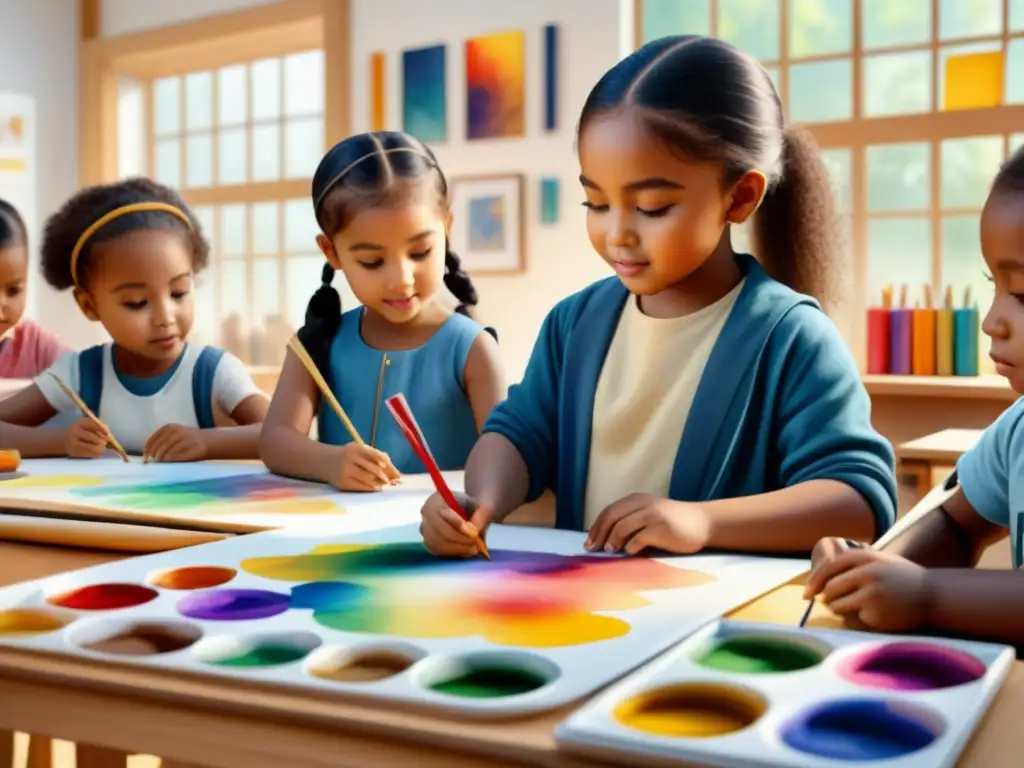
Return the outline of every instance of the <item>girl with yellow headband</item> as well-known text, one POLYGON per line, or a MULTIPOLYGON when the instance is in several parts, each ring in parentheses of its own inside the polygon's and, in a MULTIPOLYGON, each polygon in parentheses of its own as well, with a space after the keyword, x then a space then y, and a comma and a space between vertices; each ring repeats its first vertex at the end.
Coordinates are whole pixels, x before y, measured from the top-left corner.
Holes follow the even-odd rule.
POLYGON ((42 266, 45 279, 55 290, 70 290, 85 318, 102 324, 112 342, 62 356, 28 388, 0 403, 0 442, 27 457, 66 456, 89 458, 103 454, 111 435, 129 452, 157 461, 193 461, 206 459, 257 458, 259 430, 267 409, 267 400, 237 358, 215 347, 192 345, 187 340, 194 321, 194 280, 208 262, 208 248, 195 218, 174 191, 143 178, 81 190, 47 222, 42 245, 42 266), (105 426, 83 417, 65 428, 38 427, 59 413, 78 413, 78 405, 61 389, 62 382, 75 392, 105 426), (216 406, 240 426, 216 428, 213 415, 216 406))
POLYGON ((312 296, 299 337, 366 444, 355 443, 332 410, 324 407, 316 383, 294 354, 288 354, 263 432, 261 456, 271 471, 333 484, 341 490, 374 491, 389 485, 402 473, 427 472, 386 410, 385 399, 403 392, 441 470, 461 469, 491 409, 505 396, 505 384, 495 338, 469 316, 469 308, 477 303, 476 291, 447 240, 451 221, 448 184, 432 152, 413 136, 396 132, 376 132, 352 136, 332 148, 321 162, 313 178, 313 208, 322 232, 316 239, 326 259, 321 288, 312 296), (336 270, 342 271, 352 293, 362 306, 342 312, 340 296, 331 283, 336 270), (318 418, 318 443, 308 438, 314 416, 318 418), (456 301, 454 311, 442 295, 445 288, 456 301))

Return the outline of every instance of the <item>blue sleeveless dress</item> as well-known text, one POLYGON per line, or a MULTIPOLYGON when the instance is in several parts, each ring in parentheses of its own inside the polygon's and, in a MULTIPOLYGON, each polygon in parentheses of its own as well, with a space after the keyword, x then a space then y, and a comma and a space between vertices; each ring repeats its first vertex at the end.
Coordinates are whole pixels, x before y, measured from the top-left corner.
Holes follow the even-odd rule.
MULTIPOLYGON (((475 419, 465 390, 464 371, 470 348, 483 328, 473 320, 454 312, 422 347, 400 351, 384 351, 372 348, 361 338, 361 307, 343 313, 341 326, 331 345, 329 358, 332 390, 363 440, 389 455, 395 467, 403 474, 425 473, 427 469, 412 449, 385 404, 388 397, 403 393, 441 471, 461 470, 478 436, 475 419)), ((351 442, 351 436, 327 403, 322 400, 318 412, 319 441, 341 446, 351 442)))

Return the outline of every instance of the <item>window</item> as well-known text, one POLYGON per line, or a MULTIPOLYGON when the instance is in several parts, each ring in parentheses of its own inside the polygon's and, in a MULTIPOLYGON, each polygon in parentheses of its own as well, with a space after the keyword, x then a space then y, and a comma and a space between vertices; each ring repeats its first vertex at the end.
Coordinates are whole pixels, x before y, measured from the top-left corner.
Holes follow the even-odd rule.
MULTIPOLYGON (((926 284, 940 303, 949 289, 958 307, 967 293, 983 312, 991 295, 980 254, 978 217, 991 180, 1008 153, 1024 143, 1024 0, 1009 0, 1006 29, 1001 0, 685 0, 636 0, 640 5, 642 42, 666 35, 690 33, 715 35, 734 43, 758 57, 777 85, 791 121, 806 124, 816 136, 834 180, 840 204, 847 213, 856 299, 845 330, 858 356, 863 357, 862 302, 877 301, 883 285, 907 285, 910 303, 921 301, 926 284)), ((982 370, 990 369, 986 344, 981 344, 982 370)))

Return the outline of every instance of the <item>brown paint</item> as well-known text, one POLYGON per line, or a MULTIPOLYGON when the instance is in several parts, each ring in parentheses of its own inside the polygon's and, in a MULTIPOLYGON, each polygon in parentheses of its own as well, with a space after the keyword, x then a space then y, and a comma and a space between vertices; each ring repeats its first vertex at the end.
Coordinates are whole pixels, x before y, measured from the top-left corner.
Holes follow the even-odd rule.
POLYGON ((197 629, 187 626, 178 626, 155 624, 138 624, 129 626, 120 632, 91 643, 83 644, 83 647, 91 651, 116 655, 139 656, 163 654, 184 649, 194 644, 201 636, 201 632, 197 629))
POLYGON ((363 654, 348 658, 339 666, 333 666, 326 668, 319 668, 312 671, 316 677, 339 682, 369 682, 386 679, 405 671, 415 662, 411 659, 395 652, 380 651, 363 654))

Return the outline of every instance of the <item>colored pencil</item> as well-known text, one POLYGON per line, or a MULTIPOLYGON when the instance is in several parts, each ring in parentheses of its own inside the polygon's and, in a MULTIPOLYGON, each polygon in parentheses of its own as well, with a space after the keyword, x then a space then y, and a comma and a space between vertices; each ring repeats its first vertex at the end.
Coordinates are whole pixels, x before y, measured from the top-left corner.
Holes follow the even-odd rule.
POLYGON ((338 400, 333 393, 305 348, 297 336, 293 336, 288 343, 289 348, 296 356, 316 383, 322 394, 350 435, 353 441, 361 445, 365 444, 338 400))
MULTIPOLYGON (((458 502, 442 475, 423 434, 416 421, 403 394, 399 393, 387 399, 385 403, 411 446, 428 470, 436 490, 450 508, 462 517, 463 521, 469 521, 468 515, 458 502)), ((485 543, 478 534, 474 538, 477 549, 486 559, 491 559, 485 543)))
POLYGON ((129 457, 124 449, 110 430, 91 410, 80 397, 57 376, 50 372, 51 377, 56 381, 63 391, 79 409, 85 417, 90 419, 96 424, 108 432, 108 443, 120 456, 125 463, 130 463, 129 457))

